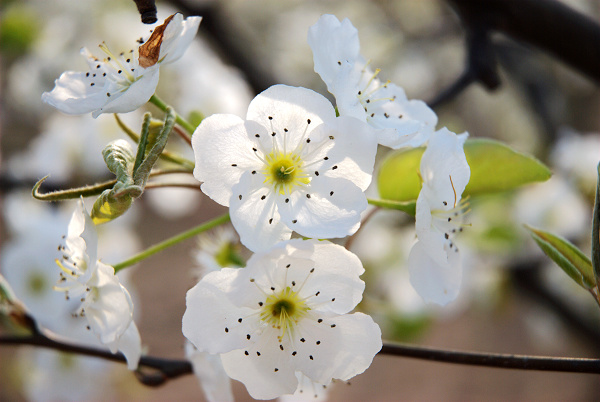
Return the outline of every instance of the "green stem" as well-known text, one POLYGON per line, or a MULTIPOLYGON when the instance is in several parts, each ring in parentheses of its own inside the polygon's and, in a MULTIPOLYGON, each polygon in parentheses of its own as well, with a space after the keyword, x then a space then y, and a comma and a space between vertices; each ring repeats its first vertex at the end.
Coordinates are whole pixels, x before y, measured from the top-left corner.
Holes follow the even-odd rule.
POLYGON ((387 209, 392 209, 401 210, 411 215, 415 216, 415 205, 416 205, 414 201, 410 201, 404 202, 390 200, 380 199, 372 199, 368 198, 368 203, 371 205, 387 209))
POLYGON ((206 231, 229 221, 230 218, 228 212, 210 221, 206 222, 187 231, 179 234, 163 241, 157 244, 118 264, 114 265, 115 273, 122 269, 141 261, 156 253, 206 231))
MULTIPOLYGON (((176 114, 176 122, 186 130, 191 136, 195 132, 195 127, 186 120, 182 118, 179 114, 176 114)), ((166 112, 168 105, 163 101, 156 95, 153 95, 149 101, 160 109, 166 112)))

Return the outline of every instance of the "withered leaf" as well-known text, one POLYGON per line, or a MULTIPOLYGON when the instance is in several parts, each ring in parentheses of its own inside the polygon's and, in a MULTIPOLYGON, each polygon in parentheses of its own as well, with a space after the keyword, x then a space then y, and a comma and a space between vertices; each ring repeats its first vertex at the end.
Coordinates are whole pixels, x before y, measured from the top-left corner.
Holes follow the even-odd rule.
POLYGON ((151 36, 144 44, 139 47, 139 65, 144 68, 147 68, 156 64, 159 59, 160 51, 165 29, 173 18, 174 14, 165 19, 163 24, 155 28, 151 36))

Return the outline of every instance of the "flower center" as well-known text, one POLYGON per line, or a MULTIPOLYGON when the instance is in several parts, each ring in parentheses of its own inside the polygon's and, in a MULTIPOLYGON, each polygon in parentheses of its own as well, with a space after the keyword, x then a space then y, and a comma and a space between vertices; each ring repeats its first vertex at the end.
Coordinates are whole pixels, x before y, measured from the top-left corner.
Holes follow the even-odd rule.
POLYGON ((272 186, 275 192, 282 194, 289 194, 297 187, 308 184, 310 180, 303 168, 304 163, 299 155, 295 153, 282 153, 277 151, 273 151, 265 157, 266 164, 263 170, 265 177, 265 182, 272 186))
POLYGON ((42 274, 38 273, 34 273, 29 276, 28 280, 29 288, 34 294, 40 294, 44 293, 44 292, 47 287, 47 283, 45 278, 42 274))
POLYGON ((260 313, 260 317, 262 321, 281 331, 277 339, 281 342, 285 333, 292 335, 295 325, 304 317, 310 309, 306 304, 305 300, 301 299, 298 294, 288 286, 283 290, 279 292, 268 296, 264 304, 260 313))

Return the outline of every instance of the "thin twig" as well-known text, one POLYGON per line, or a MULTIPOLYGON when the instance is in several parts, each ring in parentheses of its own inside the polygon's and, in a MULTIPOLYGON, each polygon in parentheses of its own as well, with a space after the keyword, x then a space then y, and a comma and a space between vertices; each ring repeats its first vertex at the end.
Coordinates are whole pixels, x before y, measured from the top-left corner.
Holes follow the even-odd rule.
POLYGON ((173 131, 181 137, 187 144, 191 146, 191 138, 189 134, 188 134, 178 126, 174 126, 173 131))
MULTIPOLYGON (((482 353, 457 351, 395 343, 385 343, 378 354, 415 358, 438 362, 509 369, 582 373, 600 374, 600 359, 553 357, 482 353)), ((0 336, 0 344, 11 345, 31 345, 84 355, 97 357, 126 364, 126 359, 121 353, 113 354, 107 351, 87 347, 72 345, 50 339, 40 333, 27 336, 0 336)), ((143 373, 138 369, 136 376, 143 384, 151 386, 161 385, 169 380, 194 372, 191 365, 187 360, 165 359, 149 356, 143 356, 138 363, 140 368, 148 367, 158 371, 152 374, 143 373)))
POLYGON ((380 353, 389 355, 416 358, 439 362, 510 369, 565 372, 588 373, 600 374, 600 359, 555 357, 544 357, 536 356, 501 354, 468 352, 449 350, 445 350, 402 344, 389 344, 384 344, 380 353))

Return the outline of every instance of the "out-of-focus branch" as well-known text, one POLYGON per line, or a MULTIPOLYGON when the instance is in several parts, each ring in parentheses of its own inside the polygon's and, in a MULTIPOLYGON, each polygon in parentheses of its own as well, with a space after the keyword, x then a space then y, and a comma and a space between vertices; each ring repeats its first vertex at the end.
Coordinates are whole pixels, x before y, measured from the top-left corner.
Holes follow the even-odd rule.
POLYGON ((237 28, 223 9, 223 3, 219 1, 205 2, 200 2, 180 0, 169 0, 170 3, 187 15, 198 15, 203 17, 200 29, 204 34, 208 34, 225 61, 238 68, 245 76, 253 91, 257 94, 277 83, 273 73, 265 63, 261 62, 264 58, 260 57, 237 28))
POLYGON ((134 0, 141 17, 141 21, 145 24, 154 24, 157 20, 157 9, 155 4, 155 0, 134 0))
POLYGON ((435 97, 429 104, 434 108, 454 98, 470 85, 477 82, 492 90, 498 87, 500 83, 494 45, 491 39, 492 32, 499 32, 522 44, 532 45, 558 58, 592 80, 600 84, 600 24, 588 17, 555 0, 448 0, 458 13, 466 31, 467 58, 465 70, 454 83, 435 97))
POLYGON ((600 332, 597 323, 592 323, 579 312, 568 305, 544 285, 540 275, 540 268, 534 263, 529 262, 513 266, 510 271, 513 285, 520 291, 542 305, 547 306, 550 311, 558 316, 567 326, 571 330, 575 332, 591 346, 600 352, 600 348, 598 341, 600 338, 600 332))
POLYGON ((550 54, 568 64, 589 78, 600 84, 600 24, 596 21, 555 0, 448 0, 455 8, 466 27, 482 26, 488 31, 500 32, 520 42, 532 45, 550 54))
MULTIPOLYGON (((193 372, 192 367, 190 362, 184 360, 166 359, 148 356, 142 356, 139 362, 139 367, 136 376, 139 381, 146 385, 153 386, 161 385, 170 379, 176 378, 193 372), (142 372, 142 368, 149 368, 155 371, 148 373, 142 372)), ((88 356, 97 357, 117 362, 126 363, 124 355, 120 353, 113 354, 109 351, 88 347, 69 344, 53 340, 39 332, 35 332, 29 336, 0 336, 0 344, 9 345, 28 345, 47 348, 65 352, 88 356)))

